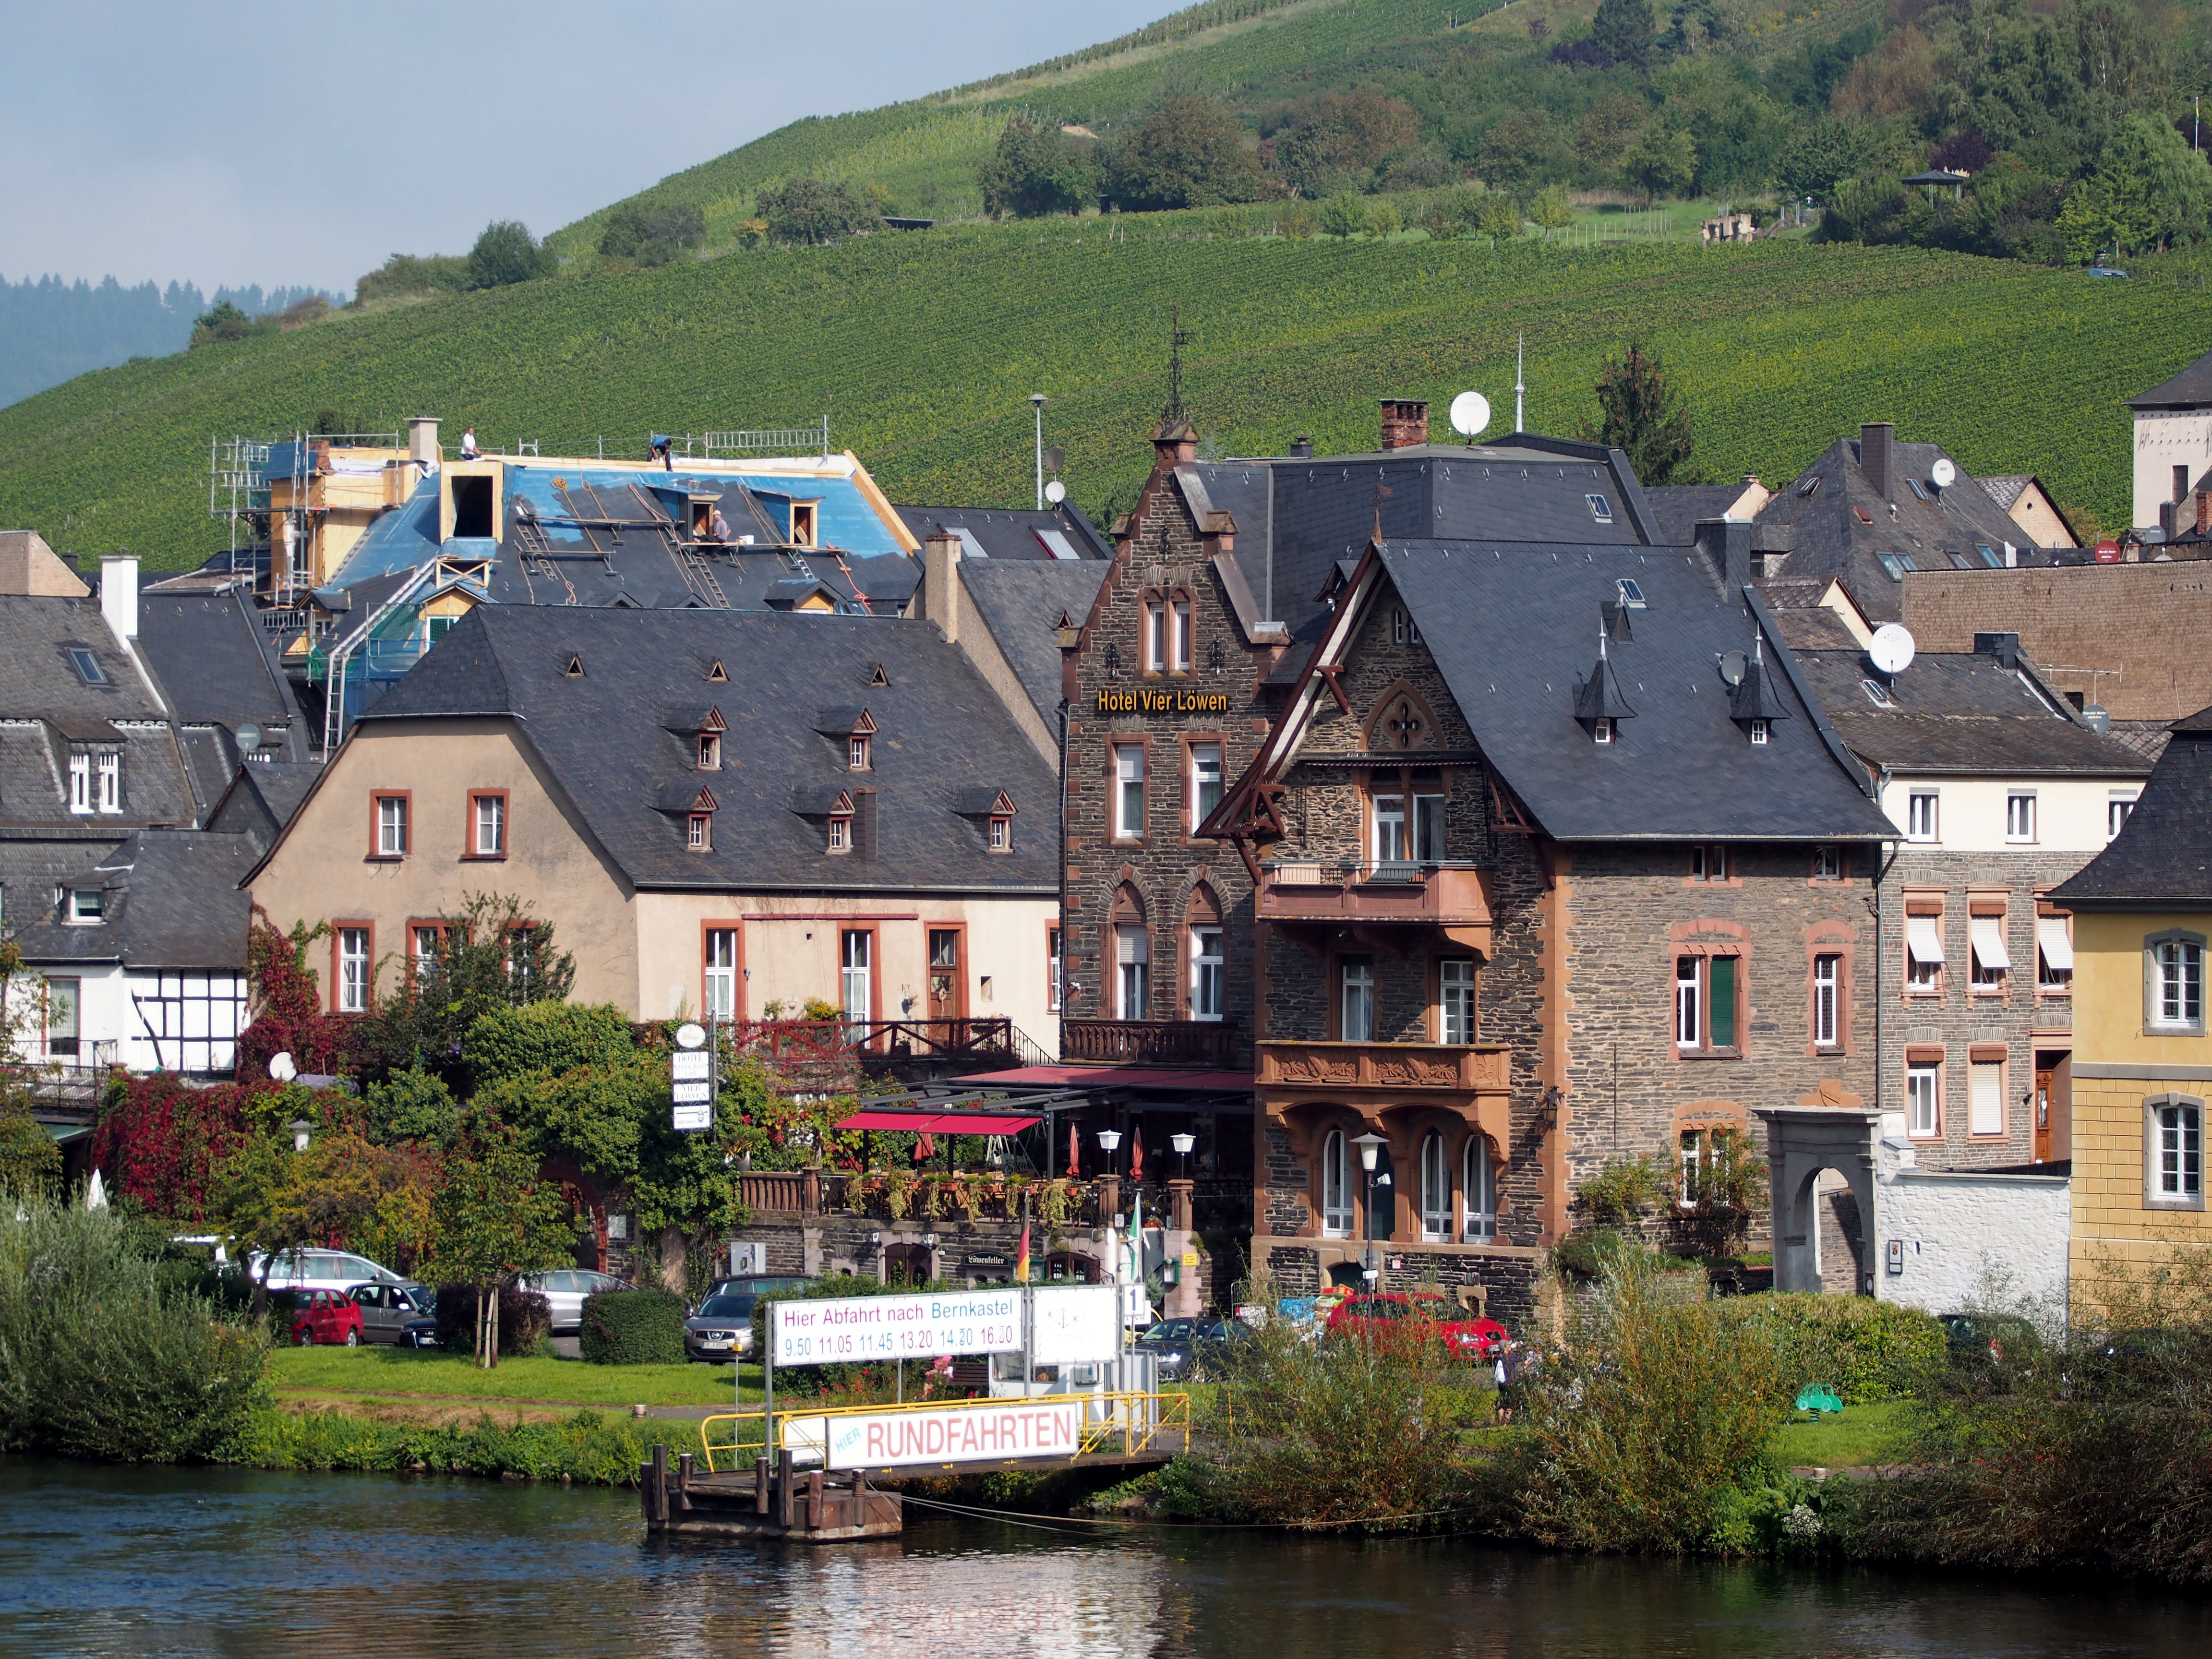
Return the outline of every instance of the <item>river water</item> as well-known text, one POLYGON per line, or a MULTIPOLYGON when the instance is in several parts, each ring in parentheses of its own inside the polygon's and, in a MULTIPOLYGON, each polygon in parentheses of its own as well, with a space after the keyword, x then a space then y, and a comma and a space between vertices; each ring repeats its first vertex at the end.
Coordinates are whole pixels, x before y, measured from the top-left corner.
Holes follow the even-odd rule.
POLYGON ((1443 1541, 1293 1540, 1239 1532, 1116 1529, 1106 1540, 948 1516, 915 1518, 903 1540, 805 1549, 647 1542, 632 1494, 457 1480, 131 1468, 0 1460, 0 1653, 9 1655, 222 1655, 227 1658, 544 1655, 905 1659, 1346 1659, 1369 1655, 1664 1656, 2204 1656, 2212 1639, 2212 1602, 2138 1593, 2122 1586, 1565 1558, 1443 1541))

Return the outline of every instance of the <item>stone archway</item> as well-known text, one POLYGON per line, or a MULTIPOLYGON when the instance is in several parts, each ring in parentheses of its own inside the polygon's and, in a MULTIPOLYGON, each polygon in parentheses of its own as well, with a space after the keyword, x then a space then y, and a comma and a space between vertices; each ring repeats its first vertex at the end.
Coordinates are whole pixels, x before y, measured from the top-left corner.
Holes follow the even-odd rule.
POLYGON ((1818 1179, 1823 1170, 1833 1170, 1844 1176, 1857 1205, 1860 1235, 1869 1253, 1863 1267, 1870 1272, 1873 1242, 1877 1236, 1875 1141, 1881 1115, 1851 1105, 1755 1109, 1766 1125, 1777 1291, 1821 1292, 1823 1286, 1816 1244, 1815 1205, 1820 1201, 1818 1179))

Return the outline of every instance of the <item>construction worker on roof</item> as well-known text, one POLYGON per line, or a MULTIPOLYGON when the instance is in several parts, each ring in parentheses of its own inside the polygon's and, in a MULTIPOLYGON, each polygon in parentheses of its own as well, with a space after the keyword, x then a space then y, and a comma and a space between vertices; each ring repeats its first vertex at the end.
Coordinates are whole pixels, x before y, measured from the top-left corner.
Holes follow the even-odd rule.
POLYGON ((667 434, 655 434, 650 437, 650 451, 652 457, 661 460, 665 470, 672 471, 672 440, 667 434))

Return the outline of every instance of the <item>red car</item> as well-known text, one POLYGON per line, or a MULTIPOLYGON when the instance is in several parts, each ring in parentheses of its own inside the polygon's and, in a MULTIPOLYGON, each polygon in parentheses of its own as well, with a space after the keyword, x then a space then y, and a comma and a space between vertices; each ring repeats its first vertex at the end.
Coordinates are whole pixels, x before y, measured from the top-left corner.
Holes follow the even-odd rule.
POLYGON ((353 1348, 363 1341, 363 1319, 361 1309, 345 1291, 314 1290, 295 1292, 295 1310, 291 1330, 292 1340, 296 1346, 342 1345, 353 1348))
POLYGON ((1327 1329, 1331 1333, 1349 1333, 1373 1340, 1386 1340, 1402 1333, 1411 1336, 1431 1336, 1440 1339, 1454 1354, 1471 1359, 1490 1359, 1502 1352, 1508 1334, 1500 1322, 1486 1317, 1446 1317, 1461 1310, 1437 1297, 1415 1297, 1403 1293, 1381 1292, 1358 1294, 1342 1302, 1329 1316, 1327 1329))

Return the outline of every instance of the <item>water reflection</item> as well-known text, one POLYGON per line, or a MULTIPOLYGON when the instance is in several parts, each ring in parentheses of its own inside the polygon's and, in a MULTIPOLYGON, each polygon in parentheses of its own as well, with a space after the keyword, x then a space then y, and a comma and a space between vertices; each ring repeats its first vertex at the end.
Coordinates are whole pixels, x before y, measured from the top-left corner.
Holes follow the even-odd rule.
POLYGON ((900 1542, 805 1550, 647 1543, 627 1494, 466 1481, 97 1468, 0 1461, 0 1653, 335 1659, 339 1655, 652 1655, 656 1659, 882 1659, 885 1647, 969 1659, 1338 1659, 1370 1655, 1737 1659, 1771 1656, 2199 1656, 2212 1636, 2212 1608, 2197 1601, 2030 1583, 1980 1584, 1923 1576, 1566 1559, 1443 1541, 1362 1543, 1204 1531, 1085 1537, 939 1517, 915 1521, 900 1542))

